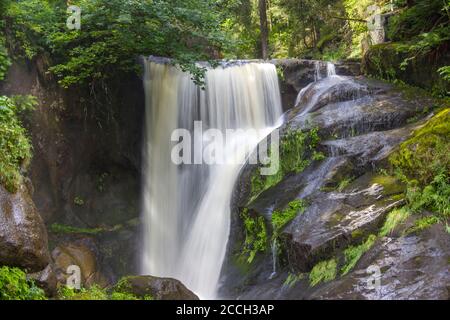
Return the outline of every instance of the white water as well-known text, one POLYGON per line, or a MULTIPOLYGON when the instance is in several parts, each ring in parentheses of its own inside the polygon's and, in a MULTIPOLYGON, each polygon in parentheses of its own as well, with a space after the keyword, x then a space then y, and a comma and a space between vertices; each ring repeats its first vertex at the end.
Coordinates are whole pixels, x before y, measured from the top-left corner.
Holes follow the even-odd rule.
POLYGON ((328 77, 336 75, 336 69, 334 64, 330 62, 327 62, 327 75, 328 77))
MULTIPOLYGON (((142 259, 142 274, 175 278, 181 281, 202 298, 216 298, 217 287, 226 249, 230 226, 230 203, 234 185, 249 150, 253 150, 260 141, 273 130, 282 114, 280 91, 275 65, 260 63, 250 63, 207 71, 204 92, 195 86, 188 75, 168 65, 145 61, 146 72, 144 83, 146 94, 146 139, 144 150, 143 218, 144 228, 144 241, 142 259), (223 132, 227 129, 259 129, 257 137, 242 132, 234 134, 226 142, 221 153, 224 159, 241 159, 233 164, 213 165, 200 164, 175 166, 171 160, 171 151, 176 142, 171 142, 172 131, 177 128, 184 128, 192 131, 196 120, 203 120, 203 129, 214 128, 223 132)), ((192 143, 205 143, 207 136, 195 136, 192 143)), ((192 155, 197 159, 202 157, 198 152, 192 155)))

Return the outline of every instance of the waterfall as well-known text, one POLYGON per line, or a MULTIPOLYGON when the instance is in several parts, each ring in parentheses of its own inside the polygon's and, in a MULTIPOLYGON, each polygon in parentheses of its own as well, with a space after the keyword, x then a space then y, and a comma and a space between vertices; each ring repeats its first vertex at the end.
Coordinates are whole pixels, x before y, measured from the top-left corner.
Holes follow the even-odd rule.
POLYGON ((314 81, 318 81, 322 79, 321 72, 320 67, 321 69, 321 63, 320 61, 316 61, 314 62, 315 70, 314 81))
POLYGON ((326 90, 331 86, 343 80, 344 79, 336 75, 335 65, 331 62, 327 62, 327 77, 323 79, 320 75, 319 61, 315 63, 316 67, 315 76, 316 81, 312 83, 301 89, 296 99, 295 103, 295 107, 299 107, 301 104, 303 109, 301 115, 308 113, 320 97, 321 93, 326 90), (314 92, 311 96, 311 89, 314 88, 314 92), (319 81, 319 84, 315 83, 319 81))
POLYGON ((334 64, 330 62, 327 62, 327 75, 328 77, 336 75, 336 69, 334 64))
POLYGON ((265 136, 275 129, 282 114, 281 99, 275 65, 263 63, 241 63, 207 70, 205 77, 205 91, 195 85, 189 75, 170 65, 146 60, 144 85, 146 93, 146 140, 144 145, 143 222, 144 239, 141 268, 142 274, 178 279, 202 298, 216 298, 216 291, 228 241, 230 225, 230 203, 234 185, 247 156, 265 136), (202 150, 194 146, 212 143, 210 135, 196 133, 195 129, 199 126, 197 121, 201 121, 201 126, 204 130, 214 128, 223 133, 229 129, 243 129, 227 137, 220 154, 224 164, 207 165, 202 163, 202 150), (171 141, 172 132, 179 128, 194 134, 191 143, 194 147, 192 154, 194 164, 175 165, 171 160, 172 149, 178 142, 171 141), (257 129, 257 134, 251 135, 245 129, 257 129), (239 159, 232 162, 227 159, 239 159))

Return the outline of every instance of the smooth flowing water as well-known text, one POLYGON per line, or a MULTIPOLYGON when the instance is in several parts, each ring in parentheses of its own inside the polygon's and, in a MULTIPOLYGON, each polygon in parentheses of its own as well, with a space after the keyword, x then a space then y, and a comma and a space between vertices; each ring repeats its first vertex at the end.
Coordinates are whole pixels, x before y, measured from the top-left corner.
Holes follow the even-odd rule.
POLYGON ((230 231, 230 204, 233 188, 246 158, 262 139, 275 129, 282 114, 281 99, 275 65, 263 63, 241 63, 208 70, 205 77, 205 91, 195 85, 189 75, 167 64, 146 60, 144 85, 146 93, 146 138, 144 149, 143 216, 144 238, 141 274, 176 278, 202 298, 216 298, 216 292, 230 231), (193 164, 176 165, 171 159, 172 149, 181 141, 171 141, 172 133, 181 127, 192 133, 191 145, 196 147, 191 153, 193 164), (202 147, 215 146, 220 160, 217 164, 206 164, 202 162, 202 147), (215 129, 224 134, 229 129, 245 129, 228 134, 224 144, 207 133, 207 129, 215 129), (194 131, 199 126, 197 121, 201 121, 202 132, 194 131), (250 134, 246 129, 256 129, 256 134, 250 134))

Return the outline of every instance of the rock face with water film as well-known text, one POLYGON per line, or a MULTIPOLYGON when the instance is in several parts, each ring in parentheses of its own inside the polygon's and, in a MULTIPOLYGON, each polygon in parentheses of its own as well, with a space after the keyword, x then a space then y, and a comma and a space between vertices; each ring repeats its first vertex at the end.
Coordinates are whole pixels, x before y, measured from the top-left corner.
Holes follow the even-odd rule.
POLYGON ((232 226, 227 257, 223 268, 221 294, 227 298, 290 299, 448 299, 450 280, 448 268, 450 235, 441 224, 423 232, 412 233, 405 229, 386 236, 380 233, 389 213, 405 204, 405 184, 382 172, 389 156, 415 130, 427 120, 426 113, 433 104, 432 100, 417 93, 408 92, 386 83, 367 79, 330 74, 301 88, 296 102, 286 114, 286 122, 281 128, 281 144, 285 143, 292 132, 308 132, 316 130, 321 141, 314 151, 323 153, 324 157, 312 158, 306 153, 302 170, 286 172, 274 182, 258 177, 258 168, 251 165, 244 167, 237 182, 232 203, 232 226), (243 224, 243 213, 250 212, 250 219, 263 218, 268 242, 275 243, 258 251, 253 261, 249 263, 242 259, 242 251, 249 246, 248 241, 257 237, 256 233, 249 238, 252 231, 243 224), (300 199, 304 205, 280 230, 275 228, 273 214, 288 211, 300 199), (380 272, 381 284, 374 290, 366 285, 371 278, 370 267, 380 272), (268 181, 263 189, 253 181, 268 181))

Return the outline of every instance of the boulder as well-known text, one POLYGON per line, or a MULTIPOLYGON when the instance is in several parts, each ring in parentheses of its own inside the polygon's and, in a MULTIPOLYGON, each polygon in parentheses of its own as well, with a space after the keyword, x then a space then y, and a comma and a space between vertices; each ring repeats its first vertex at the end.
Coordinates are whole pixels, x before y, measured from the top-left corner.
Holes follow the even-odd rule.
POLYGON ((199 298, 179 281, 175 279, 167 278, 161 278, 150 276, 129 276, 122 279, 116 287, 115 290, 132 294, 140 298, 148 297, 149 296, 156 300, 199 300, 199 298))
POLYGON ((29 278, 34 280, 37 285, 44 290, 45 293, 47 297, 55 297, 57 293, 57 279, 53 269, 53 265, 49 264, 45 269, 39 272, 33 273, 28 275, 29 278))
POLYGON ((89 287, 95 284, 104 287, 108 285, 108 282, 99 269, 99 264, 97 256, 97 250, 96 245, 92 239, 88 238, 82 238, 75 241, 61 244, 52 251, 52 257, 54 264, 54 269, 57 277, 58 283, 65 284, 69 275, 67 272, 69 266, 79 266, 81 273, 81 287, 89 287))
POLYGON ((7 265, 20 267, 32 272, 39 271, 45 268, 50 262, 50 257, 48 249, 48 245, 47 232, 44 223, 35 206, 26 187, 22 184, 14 195, 10 193, 2 186, 0 186, 0 265, 7 265))
POLYGON ((326 284, 311 296, 312 299, 353 299, 412 300, 448 300, 450 296, 450 271, 449 267, 450 251, 449 235, 442 224, 437 224, 418 234, 410 235, 405 237, 393 238, 386 237, 372 248, 358 264, 356 270, 336 281, 326 284), (371 274, 366 271, 369 266, 374 266, 380 269, 379 282, 379 287, 369 286, 367 284, 371 274))

